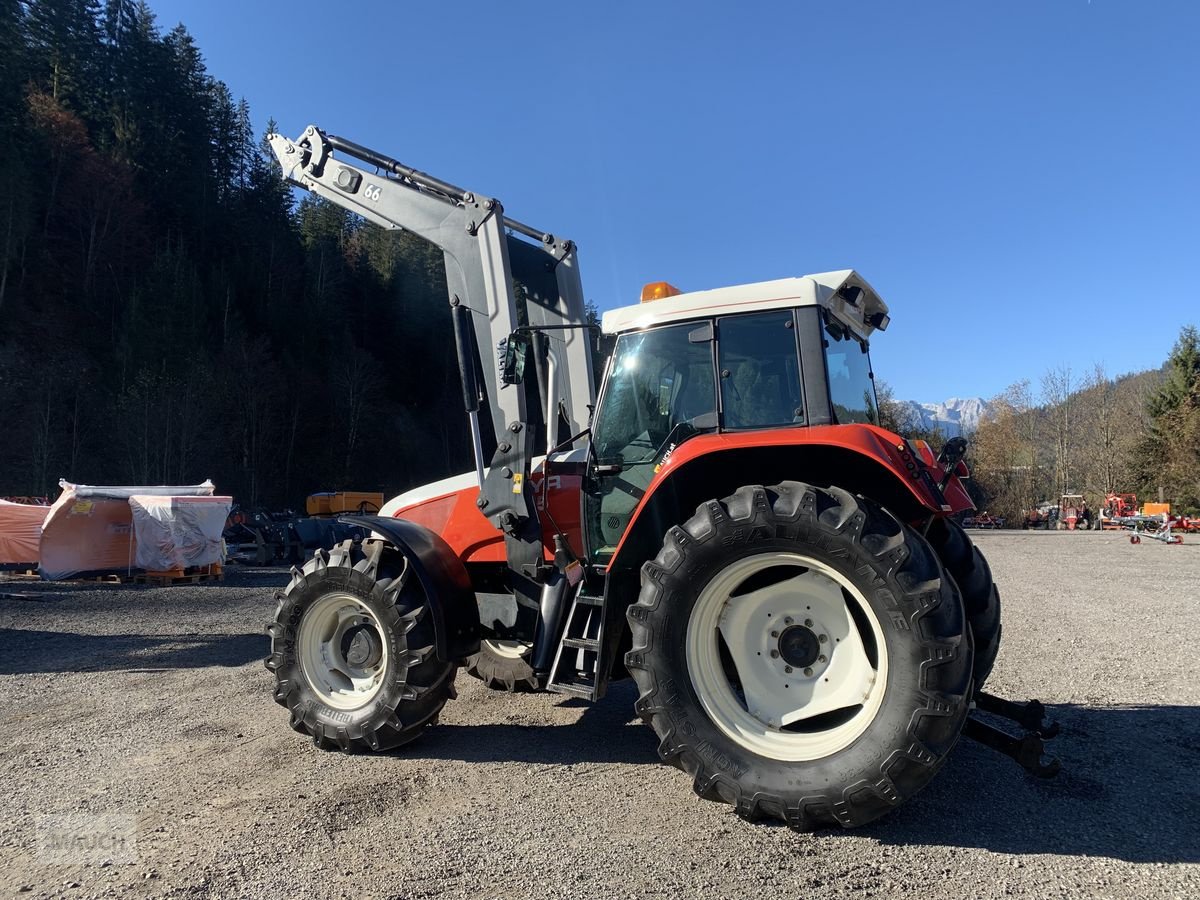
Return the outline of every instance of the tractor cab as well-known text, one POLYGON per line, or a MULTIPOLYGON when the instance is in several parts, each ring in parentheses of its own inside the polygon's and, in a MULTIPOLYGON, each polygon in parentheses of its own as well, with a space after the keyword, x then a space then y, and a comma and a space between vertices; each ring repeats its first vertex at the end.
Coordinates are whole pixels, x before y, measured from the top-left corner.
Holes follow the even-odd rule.
POLYGON ((702 433, 736 436, 767 430, 789 430, 836 424, 878 424, 878 411, 868 348, 868 336, 888 323, 887 307, 861 278, 850 270, 686 294, 664 283, 646 285, 641 304, 605 314, 603 329, 618 336, 593 423, 589 488, 585 496, 588 552, 595 563, 610 559, 648 487, 670 456, 683 443, 702 433))

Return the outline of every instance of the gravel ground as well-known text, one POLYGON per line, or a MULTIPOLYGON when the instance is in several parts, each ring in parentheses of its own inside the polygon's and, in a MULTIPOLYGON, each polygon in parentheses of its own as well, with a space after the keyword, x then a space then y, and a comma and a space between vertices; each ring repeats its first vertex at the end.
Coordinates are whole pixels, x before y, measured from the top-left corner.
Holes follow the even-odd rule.
POLYGON ((684 775, 657 762, 653 732, 632 720, 633 689, 621 682, 595 707, 552 695, 511 696, 489 692, 465 675, 439 726, 414 746, 392 755, 351 757, 318 751, 289 729, 262 662, 272 590, 287 580, 283 570, 242 570, 221 584, 160 588, 44 584, 0 578, 0 820, 0 894, 17 896, 250 897, 857 897, 1200 897, 1200 695, 1195 650, 1200 634, 1200 543, 1131 546, 1122 535, 996 532, 977 536, 1005 594, 1005 639, 990 687, 1007 697, 1044 699, 1064 728, 1054 746, 1065 772, 1049 783, 1028 777, 1011 762, 964 739, 930 788, 895 813, 862 831, 796 834, 783 827, 742 823, 727 807, 696 800, 684 775), (47 863, 44 842, 57 815, 121 814, 135 830, 134 859, 71 865, 47 863))

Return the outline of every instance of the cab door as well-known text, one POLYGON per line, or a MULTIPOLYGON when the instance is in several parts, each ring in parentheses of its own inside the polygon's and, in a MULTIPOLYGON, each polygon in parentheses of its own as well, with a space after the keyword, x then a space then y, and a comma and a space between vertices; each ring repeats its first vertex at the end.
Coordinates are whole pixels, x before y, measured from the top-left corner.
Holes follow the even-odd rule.
POLYGON ((598 404, 592 436, 592 460, 584 497, 589 557, 597 565, 608 562, 666 452, 690 435, 716 427, 716 402, 713 329, 710 321, 690 321, 621 335, 616 342, 613 360, 598 404))

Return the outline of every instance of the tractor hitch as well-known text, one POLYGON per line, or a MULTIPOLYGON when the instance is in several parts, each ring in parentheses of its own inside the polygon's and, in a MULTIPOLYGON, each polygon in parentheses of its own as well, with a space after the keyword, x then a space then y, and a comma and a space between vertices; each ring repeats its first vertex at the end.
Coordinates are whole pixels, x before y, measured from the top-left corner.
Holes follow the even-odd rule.
POLYGON ((1057 736, 1060 730, 1057 722, 1046 722, 1046 708, 1037 700, 1031 700, 1026 703, 1019 703, 979 691, 975 698, 976 707, 983 711, 1012 721, 1028 731, 1034 732, 1043 739, 1051 739, 1057 736))
POLYGON ((978 718, 972 713, 966 721, 963 735, 1013 759, 1029 773, 1041 778, 1053 778, 1062 769, 1059 760, 1052 757, 1043 758, 1046 750, 1046 741, 1058 735, 1059 727, 1057 723, 1045 721, 1045 707, 1037 700, 1019 703, 980 692, 976 698, 975 706, 980 711, 1010 720, 1026 731, 1019 737, 978 718))

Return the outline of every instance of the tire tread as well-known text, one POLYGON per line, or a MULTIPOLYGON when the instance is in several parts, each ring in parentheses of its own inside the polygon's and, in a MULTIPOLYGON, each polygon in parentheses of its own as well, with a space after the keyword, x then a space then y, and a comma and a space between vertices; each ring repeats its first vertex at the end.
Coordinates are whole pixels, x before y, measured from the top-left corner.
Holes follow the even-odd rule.
POLYGON ((921 788, 943 764, 961 730, 970 697, 971 647, 958 590, 952 579, 945 578, 937 555, 927 542, 880 506, 838 488, 818 488, 794 481, 773 486, 745 485, 724 501, 705 501, 687 522, 668 530, 659 556, 642 567, 642 592, 626 613, 633 638, 625 662, 640 690, 634 711, 659 734, 659 757, 691 775, 694 792, 701 798, 731 804, 743 819, 775 818, 800 831, 830 825, 847 828, 865 824, 892 809, 921 788), (817 544, 822 533, 848 536, 895 574, 905 594, 911 626, 922 635, 927 660, 921 667, 921 691, 927 705, 911 717, 906 747, 891 754, 881 766, 876 781, 857 781, 831 793, 793 798, 760 791, 748 797, 737 780, 715 768, 677 736, 668 708, 671 698, 658 683, 652 664, 667 581, 695 545, 703 542, 728 522, 754 518, 756 510, 790 522, 808 519, 817 544))
POLYGON ((276 593, 276 612, 266 631, 271 637, 271 654, 263 663, 276 676, 274 699, 288 710, 291 729, 310 736, 318 749, 350 752, 390 750, 416 740, 437 717, 445 703, 454 696, 455 665, 437 660, 432 643, 410 647, 413 630, 425 619, 426 605, 417 592, 404 590, 408 583, 408 564, 384 542, 347 540, 328 550, 317 550, 301 568, 292 567, 288 588, 276 593), (300 593, 323 586, 338 590, 354 588, 374 598, 385 609, 399 609, 395 628, 401 651, 394 664, 404 669, 395 685, 396 704, 404 710, 403 720, 396 708, 384 709, 364 720, 336 726, 321 720, 319 710, 307 696, 294 645, 297 625, 290 621, 300 593))

